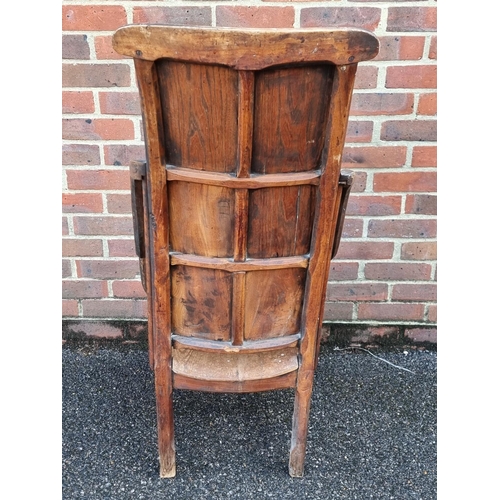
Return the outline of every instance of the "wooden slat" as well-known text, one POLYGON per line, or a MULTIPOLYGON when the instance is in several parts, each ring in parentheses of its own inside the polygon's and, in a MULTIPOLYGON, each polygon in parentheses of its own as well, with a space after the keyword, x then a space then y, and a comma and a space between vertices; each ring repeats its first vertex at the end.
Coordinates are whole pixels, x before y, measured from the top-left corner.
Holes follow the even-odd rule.
POLYGON ((196 63, 210 63, 226 65, 239 70, 258 70, 274 65, 307 62, 329 62, 342 65, 371 59, 377 55, 379 48, 378 40, 368 31, 350 28, 302 29, 251 29, 239 30, 218 28, 194 28, 147 25, 123 26, 113 35, 113 47, 118 53, 140 59, 151 60, 166 58, 188 61, 196 63))
POLYGON ((243 344, 244 334, 245 312, 245 284, 246 272, 237 272, 232 275, 233 279, 232 311, 231 319, 232 317, 231 330, 232 344, 236 346, 240 346, 243 344))
POLYGON ((297 256, 278 258, 256 259, 248 259, 243 262, 234 262, 233 260, 224 258, 213 258, 187 254, 171 253, 171 266, 181 265, 211 269, 218 269, 230 272, 237 272, 294 268, 306 268, 308 265, 308 257, 304 256, 297 256))
POLYGON ((268 338, 255 341, 244 341, 242 345, 236 346, 229 342, 215 341, 193 337, 187 337, 179 335, 172 335, 173 346, 178 348, 183 347, 210 352, 219 351, 236 354, 242 352, 252 353, 253 352, 260 352, 278 349, 285 347, 295 347, 300 339, 300 333, 280 337, 268 338))
POLYGON ((244 178, 249 177, 251 164, 252 152, 253 122, 254 118, 253 109, 254 111, 254 82, 255 80, 254 73, 250 71, 238 71, 239 92, 238 99, 238 157, 237 178, 244 178))
POLYGON ((279 187, 309 185, 319 185, 321 172, 318 170, 304 172, 282 173, 283 174, 253 175, 248 178, 238 178, 229 174, 193 170, 189 168, 176 167, 172 165, 167 165, 167 177, 168 181, 183 181, 201 184, 240 189, 258 189, 270 187, 279 187))

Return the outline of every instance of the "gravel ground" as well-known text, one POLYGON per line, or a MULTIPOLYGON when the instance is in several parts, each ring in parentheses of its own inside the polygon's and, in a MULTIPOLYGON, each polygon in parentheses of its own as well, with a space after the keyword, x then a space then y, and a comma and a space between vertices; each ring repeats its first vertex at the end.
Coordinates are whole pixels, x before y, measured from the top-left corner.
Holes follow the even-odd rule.
POLYGON ((437 479, 436 394, 437 352, 422 350, 376 352, 377 356, 415 373, 396 368, 362 351, 338 350, 327 344, 322 347, 312 400, 304 478, 293 479, 288 476, 288 454, 293 406, 293 390, 239 395, 174 391, 177 459, 177 475, 175 479, 159 479, 156 445, 156 420, 153 375, 149 368, 146 350, 132 345, 119 348, 63 346, 63 390, 62 499, 69 499, 244 499, 416 499, 431 500, 436 498, 437 479))

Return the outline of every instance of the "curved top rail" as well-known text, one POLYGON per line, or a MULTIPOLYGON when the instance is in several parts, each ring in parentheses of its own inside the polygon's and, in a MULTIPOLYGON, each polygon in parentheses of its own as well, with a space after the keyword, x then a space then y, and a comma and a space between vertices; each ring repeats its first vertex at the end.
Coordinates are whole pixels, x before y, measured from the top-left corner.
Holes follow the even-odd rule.
POLYGON ((243 29, 179 27, 156 25, 129 25, 118 29, 113 36, 113 46, 116 52, 130 57, 153 61, 160 58, 166 58, 194 63, 217 64, 225 65, 238 70, 257 70, 276 65, 305 62, 330 62, 337 65, 351 64, 372 59, 378 54, 379 46, 378 38, 366 30, 350 28, 315 29, 243 29))

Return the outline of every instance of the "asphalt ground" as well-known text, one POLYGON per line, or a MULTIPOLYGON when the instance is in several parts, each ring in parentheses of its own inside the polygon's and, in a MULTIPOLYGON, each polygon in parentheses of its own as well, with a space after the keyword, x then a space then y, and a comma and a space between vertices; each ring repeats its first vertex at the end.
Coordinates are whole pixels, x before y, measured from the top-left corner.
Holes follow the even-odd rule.
POLYGON ((62 499, 69 499, 269 499, 435 499, 437 494, 437 351, 405 348, 371 352, 380 358, 360 350, 336 350, 330 343, 322 346, 312 399, 304 477, 291 479, 288 474, 288 456, 293 406, 293 390, 246 394, 217 394, 174 390, 174 406, 178 475, 173 479, 159 479, 156 440, 156 415, 153 374, 149 367, 146 349, 138 345, 114 347, 65 344, 62 354, 62 499))

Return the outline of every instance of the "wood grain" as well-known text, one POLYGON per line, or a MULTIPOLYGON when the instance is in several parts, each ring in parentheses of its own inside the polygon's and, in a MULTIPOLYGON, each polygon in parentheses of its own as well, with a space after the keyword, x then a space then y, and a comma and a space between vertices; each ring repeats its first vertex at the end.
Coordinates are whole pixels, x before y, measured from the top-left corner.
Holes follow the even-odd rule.
POLYGON ((328 116, 328 107, 332 83, 332 66, 313 66, 271 69, 258 73, 256 79, 255 117, 254 122, 252 172, 269 174, 276 173, 308 171, 318 168, 323 147, 325 126, 328 116))
POLYGON ((179 62, 163 60, 157 62, 159 78, 162 89, 161 97, 162 109, 165 125, 165 134, 164 141, 167 154, 166 159, 168 163, 181 167, 218 172, 232 172, 236 171, 237 152, 238 72, 221 66, 190 64, 179 62))
POLYGON ((168 188, 169 208, 170 212, 170 247, 172 251, 210 257, 226 257, 233 256, 233 246, 235 219, 235 199, 234 190, 227 188, 187 182, 168 182, 168 188))
POLYGON ((296 255, 307 254, 309 251, 315 207, 315 189, 310 186, 294 187, 272 188, 256 190, 250 193, 249 208, 248 256, 254 258, 261 258, 286 257, 296 255))
POLYGON ((155 25, 122 26, 113 36, 113 49, 120 54, 152 61, 164 58, 196 63, 209 63, 225 65, 240 70, 258 70, 275 65, 309 62, 329 62, 337 65, 350 64, 372 59, 378 54, 379 42, 373 34, 365 30, 349 28, 279 29, 238 29, 155 26, 155 25))
POLYGON ((172 331, 177 334, 215 340, 229 340, 231 336, 231 314, 232 276, 228 272, 212 269, 206 269, 184 266, 175 266, 172 270, 172 291, 171 295, 172 311, 172 331))
POLYGON ((298 366, 298 349, 288 347, 277 350, 254 353, 243 352, 236 356, 230 353, 212 353, 189 349, 173 349, 173 360, 172 369, 174 373, 198 380, 221 381, 230 382, 234 381, 259 380, 277 377, 296 370, 298 366))
POLYGON ((290 268, 290 269, 248 272, 246 277, 245 328, 245 340, 255 340, 283 336, 297 333, 300 329, 300 325, 306 270, 298 268, 290 268))

